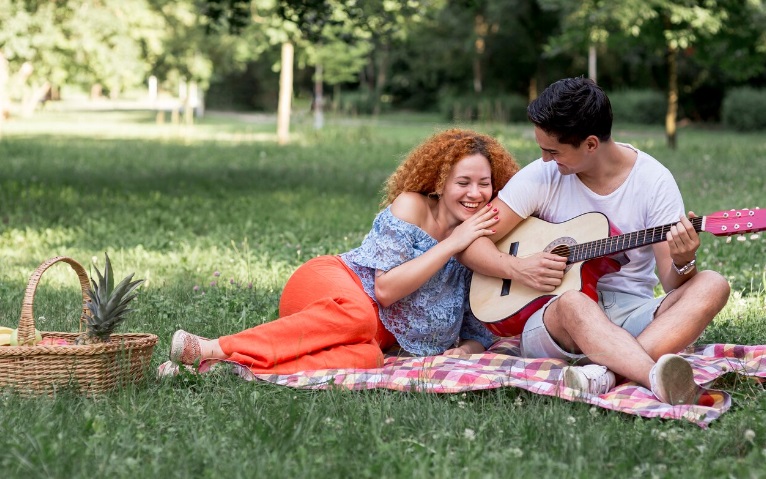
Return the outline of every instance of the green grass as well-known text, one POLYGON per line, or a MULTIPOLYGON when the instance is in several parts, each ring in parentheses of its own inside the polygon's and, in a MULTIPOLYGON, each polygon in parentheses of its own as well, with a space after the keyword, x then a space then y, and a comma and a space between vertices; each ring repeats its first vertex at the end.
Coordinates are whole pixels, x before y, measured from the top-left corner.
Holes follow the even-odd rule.
MULTIPOLYGON (((147 281, 124 330, 158 334, 153 367, 166 359, 171 332, 180 327, 207 336, 226 334, 275 318, 281 286, 297 266, 314 255, 339 253, 358 245, 379 207, 381 184, 406 152, 441 125, 435 117, 398 114, 378 119, 332 119, 321 133, 310 130, 310 119, 298 119, 292 145, 277 147, 270 120, 211 117, 193 127, 154 124, 153 115, 142 112, 52 112, 4 124, 0 144, 0 325, 16 326, 27 278, 42 261, 56 255, 69 255, 87 267, 107 250, 119 276, 134 272, 147 281)), ((761 477, 766 453, 766 399, 761 386, 752 380, 728 377, 721 384, 733 393, 733 408, 705 430, 686 422, 643 419, 509 388, 458 395, 435 395, 386 391, 304 391, 245 381, 216 373, 204 378, 182 376, 163 383, 149 376, 143 384, 94 399, 64 393, 54 398, 25 399, 3 392, 0 410, 0 469, 5 477, 608 477, 761 477)), ((688 208, 702 215, 729 208, 763 206, 766 141, 763 136, 682 129, 677 152, 665 148, 662 130, 618 125, 614 136, 646 150, 665 163, 677 177, 688 208)), ((699 260, 703 268, 719 269, 732 282, 733 299, 699 341, 766 344, 765 241, 732 242, 705 234, 699 260)), ((65 264, 47 271, 34 301, 39 330, 76 331, 80 298, 74 274, 65 264)), ((523 164, 538 156, 528 125, 474 125, 497 136, 523 164)))

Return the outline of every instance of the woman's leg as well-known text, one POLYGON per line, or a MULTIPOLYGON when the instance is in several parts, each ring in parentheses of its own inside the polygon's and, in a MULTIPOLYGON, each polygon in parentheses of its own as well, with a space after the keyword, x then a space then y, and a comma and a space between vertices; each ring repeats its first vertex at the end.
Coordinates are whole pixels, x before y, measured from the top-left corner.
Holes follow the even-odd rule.
POLYGON ((327 256, 312 259, 297 270, 286 284, 280 303, 280 319, 251 328, 236 334, 219 338, 218 342, 222 352, 230 359, 249 366, 255 372, 294 372, 302 370, 333 368, 367 368, 379 366, 383 358, 381 348, 376 337, 382 336, 378 331, 380 323, 375 305, 362 288, 358 279, 337 257, 327 256))

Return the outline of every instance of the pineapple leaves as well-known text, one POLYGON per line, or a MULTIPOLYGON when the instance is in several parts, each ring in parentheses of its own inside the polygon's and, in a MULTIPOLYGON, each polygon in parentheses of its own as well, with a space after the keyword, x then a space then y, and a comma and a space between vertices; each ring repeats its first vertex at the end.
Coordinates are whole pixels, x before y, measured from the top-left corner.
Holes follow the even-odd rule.
POLYGON ((92 342, 106 342, 115 329, 133 309, 128 309, 128 304, 139 295, 137 289, 145 280, 132 280, 134 272, 127 276, 115 286, 113 269, 109 257, 105 254, 106 258, 103 277, 99 270, 94 266, 98 280, 91 278, 91 288, 86 292, 89 300, 86 305, 90 314, 86 316, 86 329, 83 339, 77 344, 86 344, 92 342))
POLYGON ((106 279, 106 289, 107 295, 111 295, 114 288, 114 279, 112 271, 111 263, 107 253, 105 251, 105 257, 104 276, 106 279))

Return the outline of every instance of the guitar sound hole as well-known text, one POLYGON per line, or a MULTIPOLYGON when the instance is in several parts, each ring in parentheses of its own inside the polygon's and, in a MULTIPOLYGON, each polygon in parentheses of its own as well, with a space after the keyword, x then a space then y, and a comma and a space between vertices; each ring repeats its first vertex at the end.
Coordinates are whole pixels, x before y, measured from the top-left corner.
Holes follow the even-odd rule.
MULTIPOLYGON (((571 247, 575 246, 577 243, 575 239, 571 237, 560 237, 555 240, 549 244, 543 251, 552 253, 562 257, 569 258, 571 254, 571 247)), ((565 268, 565 273, 569 271, 572 266, 571 264, 565 268)))
POLYGON ((562 256, 568 256, 571 252, 571 247, 577 244, 576 239, 569 237, 561 237, 548 244, 548 246, 542 251, 549 252, 562 256))

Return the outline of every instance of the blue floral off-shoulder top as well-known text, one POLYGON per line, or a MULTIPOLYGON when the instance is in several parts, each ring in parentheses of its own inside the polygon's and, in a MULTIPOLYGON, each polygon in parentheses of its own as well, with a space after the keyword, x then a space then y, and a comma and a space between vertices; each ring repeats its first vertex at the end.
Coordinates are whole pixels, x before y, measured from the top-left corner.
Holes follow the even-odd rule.
MULTIPOLYGON (((380 317, 383 324, 394 336, 402 348, 411 353, 422 356, 440 354, 454 346, 458 338, 478 340, 486 349, 492 344, 494 337, 475 317, 470 311, 468 300, 471 272, 453 257, 441 269, 416 291, 387 307, 378 304, 380 317)), ((375 270, 387 271, 421 255, 437 244, 436 240, 420 228, 393 215, 388 207, 377 215, 370 231, 363 241, 360 247, 340 255, 341 259, 359 276, 366 293, 377 302, 375 295, 375 270)))

